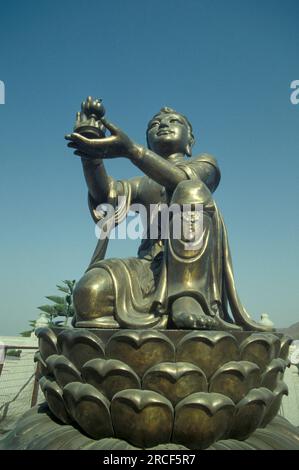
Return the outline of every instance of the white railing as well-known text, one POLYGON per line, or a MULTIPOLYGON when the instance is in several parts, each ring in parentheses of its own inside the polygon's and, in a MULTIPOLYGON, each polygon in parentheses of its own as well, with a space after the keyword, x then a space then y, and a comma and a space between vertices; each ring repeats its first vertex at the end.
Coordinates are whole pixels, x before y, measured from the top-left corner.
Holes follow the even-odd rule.
POLYGON ((31 407, 36 405, 42 398, 39 392, 38 382, 36 378, 36 364, 34 361, 34 356, 38 348, 35 340, 29 341, 23 338, 23 342, 21 338, 16 341, 10 341, 11 344, 1 341, 2 355, 2 359, 0 363, 0 435, 11 429, 19 417, 23 414, 31 407))

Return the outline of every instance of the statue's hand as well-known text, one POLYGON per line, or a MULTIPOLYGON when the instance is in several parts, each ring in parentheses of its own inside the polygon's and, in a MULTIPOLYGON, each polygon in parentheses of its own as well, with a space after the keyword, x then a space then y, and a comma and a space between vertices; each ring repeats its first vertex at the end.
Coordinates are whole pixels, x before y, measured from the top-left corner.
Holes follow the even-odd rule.
POLYGON ((87 158, 102 158, 125 157, 130 158, 136 155, 140 151, 140 147, 135 143, 120 129, 102 117, 101 121, 108 130, 110 131, 111 135, 107 137, 94 139, 90 139, 77 133, 73 133, 64 137, 71 142, 67 145, 70 147, 76 149, 75 154, 87 158))

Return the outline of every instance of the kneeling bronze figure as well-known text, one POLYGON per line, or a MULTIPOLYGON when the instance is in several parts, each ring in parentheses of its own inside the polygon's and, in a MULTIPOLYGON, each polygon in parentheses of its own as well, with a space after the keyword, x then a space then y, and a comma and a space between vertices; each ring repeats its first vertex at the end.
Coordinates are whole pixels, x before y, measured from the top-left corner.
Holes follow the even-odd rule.
POLYGON ((194 138, 191 124, 185 116, 170 108, 163 108, 150 120, 147 130, 148 149, 135 143, 120 129, 106 119, 102 102, 89 97, 83 104, 75 125, 75 132, 67 136, 68 144, 81 159, 88 188, 88 198, 91 215, 99 228, 99 240, 87 270, 74 289, 75 315, 72 328, 43 328, 38 330, 39 350, 36 356, 40 385, 46 400, 45 404, 26 413, 13 430, 0 443, 0 449, 211 449, 299 449, 299 430, 278 415, 282 397, 289 392, 282 378, 288 363, 288 351, 291 340, 275 332, 270 323, 254 321, 245 310, 237 294, 226 228, 213 196, 220 180, 220 170, 212 155, 202 154, 190 159, 194 138), (110 234, 126 217, 130 210, 142 213, 145 230, 136 257, 120 259, 105 259, 110 234), (117 181, 107 174, 104 164, 105 158, 128 158, 145 175, 117 181))
MULTIPOLYGON (((220 181, 220 171, 216 161, 211 155, 203 154, 189 159, 194 141, 192 126, 185 116, 170 108, 162 108, 148 123, 147 133, 148 148, 136 144, 121 130, 102 117, 93 122, 96 129, 103 129, 100 138, 89 138, 77 132, 67 136, 69 144, 81 158, 88 189, 89 206, 94 220, 99 223, 103 217, 103 211, 99 210, 101 204, 109 203, 114 209, 113 226, 122 221, 130 209, 141 204, 146 213, 146 229, 136 258, 104 260, 108 237, 100 239, 87 271, 77 284, 74 293, 74 303, 76 311, 75 326, 93 328, 168 328, 226 330, 241 329, 265 332, 269 327, 257 323, 250 318, 239 300, 235 285, 226 228, 219 210, 212 196, 220 181), (107 158, 122 158, 128 159, 145 174, 128 180, 117 181, 107 175, 103 161, 107 158), (190 230, 173 238, 171 214, 168 220, 163 219, 163 208, 190 206, 189 221, 185 219, 185 224, 190 230), (201 233, 197 235, 199 243, 190 246, 196 234, 196 218, 199 205, 201 209, 201 233), (104 138, 103 126, 112 134, 104 138), (166 237, 163 222, 170 226, 166 237), (158 227, 153 237, 152 228, 155 223, 158 227), (231 309, 232 319, 227 307, 231 309)), ((78 115, 75 130, 86 130, 89 114, 93 107, 96 116, 98 100, 88 99, 83 103, 82 110, 78 115)))

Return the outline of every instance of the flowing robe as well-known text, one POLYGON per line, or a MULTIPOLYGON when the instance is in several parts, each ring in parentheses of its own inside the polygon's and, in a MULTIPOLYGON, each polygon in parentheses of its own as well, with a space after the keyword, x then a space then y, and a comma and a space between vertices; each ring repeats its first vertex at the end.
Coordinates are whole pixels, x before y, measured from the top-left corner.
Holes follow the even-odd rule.
MULTIPOLYGON (((205 186, 204 193, 209 195, 203 201, 204 227, 204 238, 202 248, 187 257, 181 254, 180 240, 161 240, 161 227, 159 227, 158 236, 151 240, 148 235, 142 240, 137 257, 124 259, 104 259, 108 243, 108 238, 99 240, 87 271, 96 268, 102 268, 109 273, 113 283, 115 307, 114 316, 121 328, 166 328, 172 300, 184 295, 190 295, 200 302, 206 314, 217 317, 228 324, 232 329, 237 328, 229 314, 228 304, 236 324, 247 330, 265 331, 267 328, 253 321, 240 302, 235 285, 226 229, 222 217, 212 196, 219 183, 221 175, 216 161, 211 155, 203 154, 191 159, 178 161, 174 163, 185 172, 186 179, 205 186)), ((172 195, 165 188, 146 176, 130 180, 111 181, 108 201, 115 209, 114 221, 116 225, 124 219, 132 203, 143 204, 147 211, 147 223, 148 231, 153 222, 149 204, 155 204, 158 209, 161 203, 171 204, 172 195), (118 196, 125 196, 123 205, 117 206, 118 196)), ((95 202, 89 194, 89 206, 93 219, 98 223, 102 218, 97 209, 95 202)))

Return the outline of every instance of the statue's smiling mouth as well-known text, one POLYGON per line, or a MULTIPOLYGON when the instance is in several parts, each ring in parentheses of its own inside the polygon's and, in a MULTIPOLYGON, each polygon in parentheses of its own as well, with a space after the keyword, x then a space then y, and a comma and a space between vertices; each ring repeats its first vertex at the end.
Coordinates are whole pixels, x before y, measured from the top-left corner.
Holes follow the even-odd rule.
POLYGON ((173 131, 166 129, 162 129, 164 130, 161 130, 157 132, 157 136, 164 135, 173 134, 173 131))

